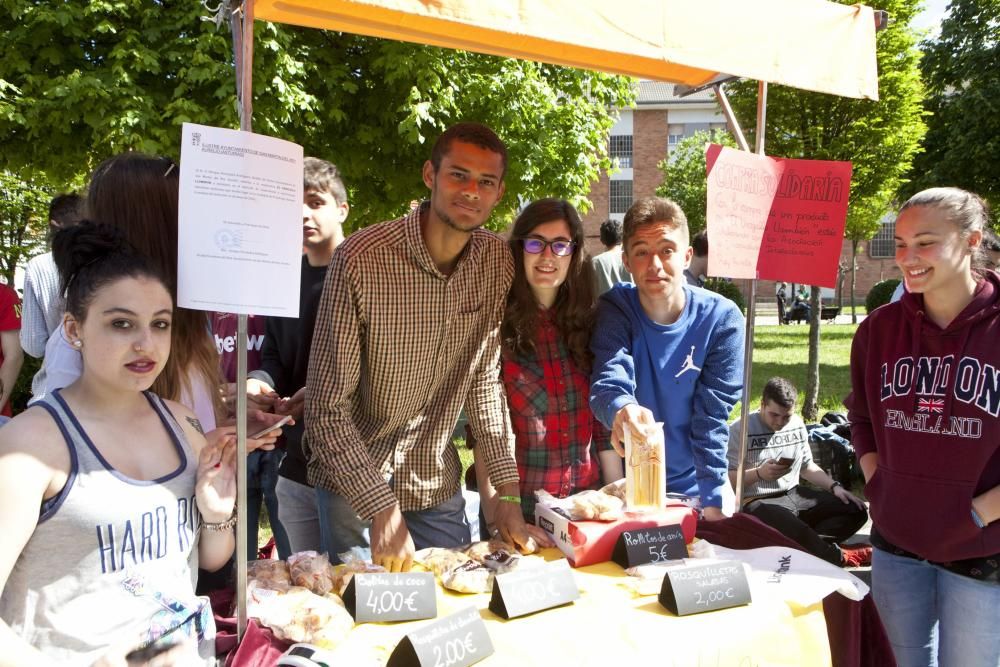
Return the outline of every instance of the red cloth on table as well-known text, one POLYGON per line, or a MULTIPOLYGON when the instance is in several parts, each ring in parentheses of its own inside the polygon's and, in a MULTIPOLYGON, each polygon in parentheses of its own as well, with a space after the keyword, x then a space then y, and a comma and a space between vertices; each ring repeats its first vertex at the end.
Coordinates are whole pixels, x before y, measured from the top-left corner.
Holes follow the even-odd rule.
POLYGON ((229 615, 234 606, 234 590, 223 589, 209 593, 215 617, 217 631, 216 642, 216 654, 220 657, 225 656, 224 667, 272 667, 291 644, 286 641, 276 638, 270 629, 259 625, 252 618, 248 623, 247 630, 241 643, 237 643, 237 623, 235 618, 229 615))
MULTIPOLYGON (((859 602, 852 601, 837 593, 833 593, 824 599, 823 604, 831 652, 832 664, 836 667, 894 667, 896 663, 889 643, 873 600, 870 594, 859 602)), ((734 549, 749 549, 773 546, 800 547, 796 543, 752 516, 741 513, 730 518, 715 522, 699 521, 696 536, 723 547, 734 549)))

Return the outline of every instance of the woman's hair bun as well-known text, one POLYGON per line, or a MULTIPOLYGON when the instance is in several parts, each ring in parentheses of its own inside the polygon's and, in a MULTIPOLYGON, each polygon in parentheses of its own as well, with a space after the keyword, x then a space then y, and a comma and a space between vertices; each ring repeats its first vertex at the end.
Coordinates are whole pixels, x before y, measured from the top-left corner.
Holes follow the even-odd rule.
POLYGON ((131 256, 136 253, 118 228, 88 220, 84 220, 77 225, 61 229, 54 236, 52 242, 53 258, 59 272, 64 292, 73 279, 83 268, 116 255, 131 256))

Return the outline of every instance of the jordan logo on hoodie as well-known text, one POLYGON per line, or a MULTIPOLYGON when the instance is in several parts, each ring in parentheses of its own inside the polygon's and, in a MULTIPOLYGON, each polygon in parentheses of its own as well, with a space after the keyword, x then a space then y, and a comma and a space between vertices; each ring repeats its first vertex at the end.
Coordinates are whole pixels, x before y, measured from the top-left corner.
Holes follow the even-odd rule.
POLYGON ((693 357, 696 347, 691 345, 690 352, 686 357, 684 362, 680 370, 674 377, 677 378, 687 371, 693 371, 700 372, 701 368, 695 366, 693 357))

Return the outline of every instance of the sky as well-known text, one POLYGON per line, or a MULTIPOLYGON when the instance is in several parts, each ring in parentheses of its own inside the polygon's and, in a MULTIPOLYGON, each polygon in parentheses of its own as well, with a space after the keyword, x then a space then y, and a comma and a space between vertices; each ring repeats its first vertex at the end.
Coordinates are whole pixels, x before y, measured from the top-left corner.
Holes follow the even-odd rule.
POLYGON ((912 24, 916 28, 923 30, 929 30, 930 35, 937 34, 941 20, 945 16, 947 6, 951 0, 923 0, 923 11, 916 16, 912 24))

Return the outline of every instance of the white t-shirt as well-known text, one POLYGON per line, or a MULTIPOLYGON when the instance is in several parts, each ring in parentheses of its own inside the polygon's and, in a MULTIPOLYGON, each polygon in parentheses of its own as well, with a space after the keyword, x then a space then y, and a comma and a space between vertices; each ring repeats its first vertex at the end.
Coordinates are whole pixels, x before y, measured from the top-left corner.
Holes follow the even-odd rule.
MULTIPOLYGON (((779 431, 773 431, 761 420, 759 410, 750 413, 747 434, 747 451, 744 469, 749 470, 757 467, 769 459, 777 460, 785 457, 794 459, 788 473, 774 481, 759 480, 745 486, 744 496, 757 496, 787 491, 799 484, 800 471, 812 461, 812 456, 808 436, 804 423, 799 415, 793 415, 787 425, 779 431)), ((738 465, 740 424, 742 420, 738 420, 731 425, 727 457, 730 470, 736 470, 738 465)))

